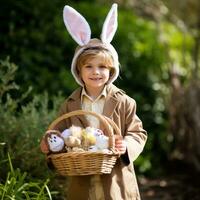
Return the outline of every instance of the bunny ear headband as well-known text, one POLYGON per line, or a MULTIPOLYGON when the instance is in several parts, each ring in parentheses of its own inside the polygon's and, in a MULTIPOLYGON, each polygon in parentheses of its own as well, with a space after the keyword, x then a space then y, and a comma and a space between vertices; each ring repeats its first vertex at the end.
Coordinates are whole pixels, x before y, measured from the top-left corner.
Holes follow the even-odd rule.
POLYGON ((78 56, 86 49, 91 48, 97 47, 101 47, 110 51, 114 61, 114 72, 110 78, 108 83, 111 83, 116 80, 119 74, 119 68, 118 55, 115 49, 114 48, 110 43, 112 40, 114 36, 117 29, 117 4, 113 4, 104 22, 100 39, 91 39, 91 30, 89 25, 85 18, 73 8, 67 5, 64 8, 63 13, 63 17, 65 25, 69 33, 79 46, 77 50, 74 55, 72 62, 71 69, 72 74, 79 85, 83 86, 83 83, 77 72, 76 65, 78 56))

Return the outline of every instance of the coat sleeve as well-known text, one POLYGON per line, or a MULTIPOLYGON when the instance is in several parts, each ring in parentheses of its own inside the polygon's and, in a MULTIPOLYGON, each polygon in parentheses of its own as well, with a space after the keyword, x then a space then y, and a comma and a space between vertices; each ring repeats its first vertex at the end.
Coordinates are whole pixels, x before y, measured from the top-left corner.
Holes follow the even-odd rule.
POLYGON ((143 128, 142 122, 139 118, 136 113, 136 101, 131 98, 125 102, 125 134, 124 139, 127 145, 127 150, 125 154, 122 157, 126 164, 129 164, 136 160, 137 158, 143 150, 145 144, 147 139, 147 133, 143 128))

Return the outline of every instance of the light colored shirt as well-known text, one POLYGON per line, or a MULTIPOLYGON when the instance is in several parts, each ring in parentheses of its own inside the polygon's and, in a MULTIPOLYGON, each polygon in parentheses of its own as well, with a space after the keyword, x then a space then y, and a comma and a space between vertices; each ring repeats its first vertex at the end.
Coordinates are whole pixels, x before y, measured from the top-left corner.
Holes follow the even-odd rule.
MULTIPOLYGON (((81 96, 82 110, 91 111, 96 113, 101 114, 103 113, 104 103, 105 105, 106 92, 106 88, 105 86, 101 94, 94 100, 87 94, 84 88, 82 90, 81 96)), ((87 119, 91 127, 98 128, 99 128, 99 120, 95 117, 90 115, 86 115, 86 119, 87 119)))
MULTIPOLYGON (((82 90, 81 96, 82 110, 91 111, 102 115, 105 102, 106 95, 107 95, 106 91, 106 87, 105 86, 101 94, 94 100, 87 94, 84 88, 82 90)), ((105 200, 103 188, 101 180, 100 175, 93 175, 91 178, 90 183, 89 200, 105 200)), ((99 128, 99 120, 95 117, 90 115, 86 115, 86 119, 88 120, 90 126, 92 127, 99 128)))

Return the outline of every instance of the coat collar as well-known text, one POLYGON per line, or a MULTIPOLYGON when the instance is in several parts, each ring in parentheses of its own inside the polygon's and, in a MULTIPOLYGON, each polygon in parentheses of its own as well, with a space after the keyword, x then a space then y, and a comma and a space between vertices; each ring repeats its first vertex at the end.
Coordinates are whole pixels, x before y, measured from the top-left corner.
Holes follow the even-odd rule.
MULTIPOLYGON (((119 101, 116 96, 117 93, 124 93, 124 92, 112 84, 108 84, 106 90, 107 90, 107 94, 103 111, 103 115, 108 116, 106 117, 112 118, 113 113, 119 101)), ((81 93, 82 89, 81 87, 77 89, 69 96, 69 100, 68 102, 69 104, 68 109, 69 107, 69 112, 76 110, 81 109, 81 93)), ((87 126, 88 126, 88 123, 85 117, 86 116, 80 115, 82 116, 78 116, 79 119, 87 126)), ((102 127, 102 125, 99 126, 102 127)))

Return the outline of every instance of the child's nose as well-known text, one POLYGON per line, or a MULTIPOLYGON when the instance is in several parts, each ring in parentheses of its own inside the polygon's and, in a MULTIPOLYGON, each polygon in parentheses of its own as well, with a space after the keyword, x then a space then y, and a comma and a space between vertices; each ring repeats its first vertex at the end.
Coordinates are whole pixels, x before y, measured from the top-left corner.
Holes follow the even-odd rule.
POLYGON ((95 74, 99 74, 100 73, 100 69, 98 67, 94 67, 93 70, 94 75, 95 74))

